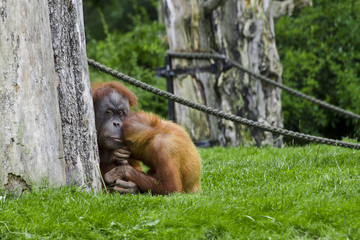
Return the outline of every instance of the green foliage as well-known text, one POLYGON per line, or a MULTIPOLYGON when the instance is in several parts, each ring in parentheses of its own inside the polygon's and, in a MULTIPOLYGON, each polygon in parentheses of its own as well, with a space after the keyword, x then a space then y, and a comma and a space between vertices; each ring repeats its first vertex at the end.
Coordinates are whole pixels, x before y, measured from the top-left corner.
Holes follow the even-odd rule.
MULTIPOLYGON (((132 20, 133 29, 131 31, 124 33, 117 31, 110 32, 104 18, 102 18, 106 36, 105 40, 100 40, 92 39, 87 42, 87 53, 89 58, 92 58, 101 63, 116 70, 159 88, 166 89, 166 79, 159 79, 155 77, 155 67, 164 66, 164 58, 166 53, 167 47, 163 39, 164 31, 164 27, 155 22, 144 21, 137 14, 132 20)), ((167 104, 166 100, 155 95, 135 87, 129 86, 130 90, 136 94, 139 100, 139 105, 141 109, 154 112, 164 117, 167 115, 167 104)), ((98 72, 90 68, 90 73, 91 81, 102 81, 114 80, 110 76, 98 72)))
MULTIPOLYGON (((360 0, 335 1, 327 0, 314 1, 314 6, 303 9, 294 17, 283 16, 275 25, 277 46, 284 70, 283 78, 284 84, 292 87, 310 95, 359 114, 360 110, 360 24, 360 14, 360 0)), ((283 107, 285 128, 328 137, 342 138, 340 136, 359 137, 360 133, 360 126, 359 121, 344 117, 299 98, 283 93, 283 107)))
POLYGON ((94 38, 99 40, 106 38, 102 23, 100 20, 102 12, 106 21, 110 32, 114 31, 127 32, 133 30, 133 24, 132 20, 134 15, 141 16, 144 21, 153 21, 157 20, 157 0, 106 0, 108 1, 100 0, 85 0, 83 4, 85 23, 86 34, 88 39, 92 39, 94 38))
POLYGON ((360 152, 347 149, 325 146, 313 145, 305 147, 290 147, 282 149, 268 148, 227 148, 201 149, 200 153, 203 161, 202 180, 202 192, 194 194, 175 194, 168 196, 95 194, 84 192, 73 187, 36 191, 18 198, 0 193, 0 239, 177 239, 360 239, 360 175, 359 166, 360 152))

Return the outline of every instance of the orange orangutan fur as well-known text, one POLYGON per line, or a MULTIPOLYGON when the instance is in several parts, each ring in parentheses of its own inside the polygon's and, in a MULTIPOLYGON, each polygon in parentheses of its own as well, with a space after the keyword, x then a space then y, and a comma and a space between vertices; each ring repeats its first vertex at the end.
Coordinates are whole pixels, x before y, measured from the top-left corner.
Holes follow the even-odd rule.
POLYGON ((114 82, 110 82, 104 83, 103 82, 97 83, 92 83, 92 94, 94 105, 99 101, 105 96, 109 94, 110 92, 114 90, 118 92, 119 94, 128 99, 129 103, 130 106, 137 107, 137 97, 129 90, 123 85, 119 82, 113 81, 114 82))
MULTIPOLYGON (((151 191, 152 194, 168 194, 174 192, 193 192, 200 191, 201 160, 193 143, 186 131, 176 124, 172 122, 164 120, 154 114, 141 111, 134 113, 130 113, 123 123, 122 131, 124 139, 132 154, 128 161, 130 165, 117 166, 111 165, 101 168, 102 172, 105 171, 104 178, 110 185, 118 179, 122 179, 134 182, 142 192, 151 191), (150 168, 146 174, 142 172, 138 160, 142 162, 150 168)), ((120 83, 116 82, 104 83, 92 84, 94 106, 95 105, 114 90, 124 97, 129 100, 129 105, 137 108, 137 99, 135 95, 120 83)))
POLYGON ((125 141, 130 143, 129 147, 132 154, 135 159, 141 161, 150 168, 148 174, 152 176, 159 181, 155 189, 149 189, 154 193, 164 194, 174 192, 193 192, 200 191, 201 160, 193 143, 186 131, 173 122, 164 120, 152 113, 147 113, 140 111, 136 113, 131 113, 123 123, 123 133, 125 141))

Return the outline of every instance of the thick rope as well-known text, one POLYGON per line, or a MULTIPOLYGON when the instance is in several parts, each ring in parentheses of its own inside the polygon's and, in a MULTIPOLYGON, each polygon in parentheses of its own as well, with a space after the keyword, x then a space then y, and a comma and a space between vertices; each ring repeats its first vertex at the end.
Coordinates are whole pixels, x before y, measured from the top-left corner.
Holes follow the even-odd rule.
POLYGON ((349 116, 356 119, 360 119, 360 115, 354 113, 325 102, 312 97, 293 89, 264 76, 254 73, 240 65, 239 63, 231 60, 222 55, 214 53, 194 53, 176 52, 168 51, 167 53, 172 57, 176 58, 197 59, 216 59, 223 60, 242 71, 262 81, 277 87, 289 93, 302 98, 319 105, 323 107, 341 114, 349 116))
POLYGON ((135 79, 122 73, 118 72, 99 63, 93 60, 88 59, 88 64, 93 67, 116 78, 120 79, 128 83, 136 86, 150 92, 173 101, 187 106, 200 111, 228 120, 239 123, 262 130, 289 137, 324 144, 354 149, 360 149, 360 144, 353 143, 319 137, 313 136, 284 129, 270 126, 244 118, 234 115, 225 113, 225 112, 212 108, 187 100, 165 91, 156 88, 152 86, 135 79))

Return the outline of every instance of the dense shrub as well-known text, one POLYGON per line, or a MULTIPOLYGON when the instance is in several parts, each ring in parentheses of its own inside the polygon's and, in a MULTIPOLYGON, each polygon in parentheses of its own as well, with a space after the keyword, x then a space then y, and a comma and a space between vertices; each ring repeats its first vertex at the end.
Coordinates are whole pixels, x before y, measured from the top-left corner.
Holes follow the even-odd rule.
MULTIPOLYGON (((360 114, 360 17, 360 0, 335 1, 327 0, 314 1, 314 6, 303 9, 293 17, 284 16, 278 20, 275 26, 277 46, 284 69, 283 78, 283 83, 310 95, 359 114, 360 114)), ((360 133, 360 126, 359 121, 345 117, 283 92, 282 96, 285 127, 293 130, 330 137, 340 138, 346 136, 358 138, 360 133)))
POLYGON ((106 38, 105 33, 103 30, 103 25, 101 19, 102 16, 105 20, 108 28, 110 32, 116 31, 125 32, 131 31, 134 27, 133 23, 133 16, 141 16, 143 20, 147 21, 149 20, 153 21, 157 20, 157 4, 158 0, 87 0, 83 1, 83 5, 85 22, 85 26, 86 34, 88 39, 92 39, 94 38, 99 40, 106 38))
MULTIPOLYGON (((164 41, 164 37, 165 31, 164 27, 155 22, 145 21, 138 16, 132 18, 133 29, 125 33, 115 30, 110 32, 104 18, 102 18, 106 37, 102 40, 90 39, 87 43, 87 51, 88 57, 100 62, 105 65, 115 69, 123 73, 159 88, 166 89, 166 79, 159 79, 155 77, 155 67, 164 65, 164 58, 166 53, 167 47, 164 41)), ((128 86, 139 98, 139 105, 143 110, 155 112, 166 118, 167 112, 167 103, 165 99, 135 87, 128 86)), ((102 81, 115 80, 110 77, 100 73, 90 68, 90 73, 91 81, 102 81)))

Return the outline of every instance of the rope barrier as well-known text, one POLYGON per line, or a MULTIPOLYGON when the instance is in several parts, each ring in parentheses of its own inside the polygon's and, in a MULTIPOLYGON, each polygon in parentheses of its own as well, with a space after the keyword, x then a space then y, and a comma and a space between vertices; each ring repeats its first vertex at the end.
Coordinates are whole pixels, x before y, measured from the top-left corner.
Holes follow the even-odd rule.
POLYGON ((151 92, 155 94, 173 101, 203 112, 209 114, 228 120, 239 123, 262 130, 289 137, 324 144, 343 147, 345 148, 358 149, 360 150, 360 144, 353 143, 313 136, 284 129, 270 126, 231 114, 228 114, 222 111, 209 107, 187 100, 165 91, 159 89, 135 79, 129 76, 114 70, 103 65, 91 59, 88 59, 88 64, 93 67, 116 78, 117 78, 142 89, 151 92))
POLYGON ((325 102, 312 97, 293 89, 264 76, 254 73, 240 65, 239 63, 229 59, 222 55, 214 53, 192 53, 178 52, 166 51, 172 57, 178 58, 195 59, 216 59, 225 61, 233 66, 246 73, 253 76, 258 79, 262 81, 277 87, 289 93, 302 98, 319 105, 323 107, 341 114, 349 116, 356 119, 360 120, 360 115, 354 113, 325 102))

